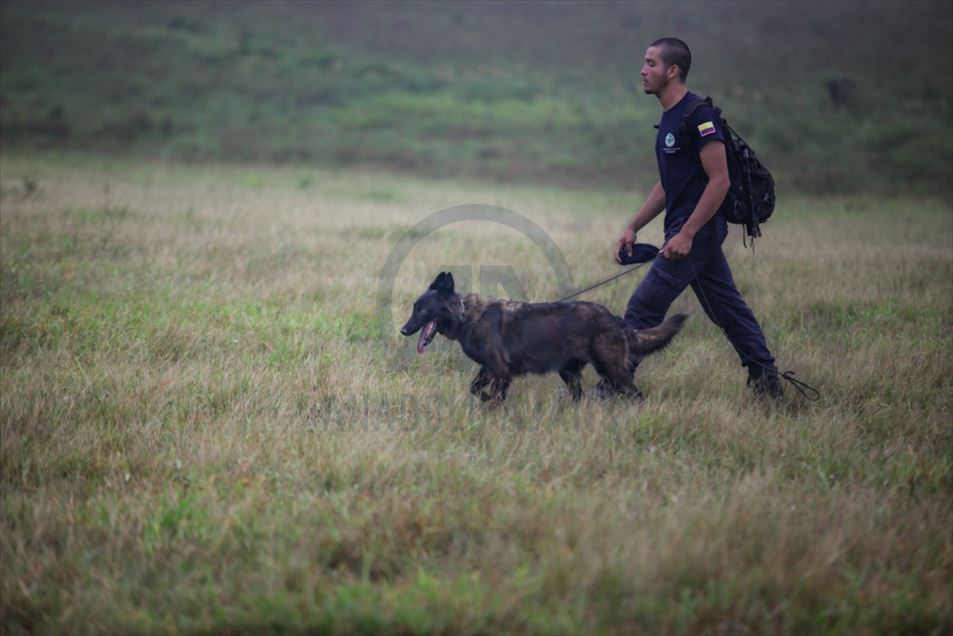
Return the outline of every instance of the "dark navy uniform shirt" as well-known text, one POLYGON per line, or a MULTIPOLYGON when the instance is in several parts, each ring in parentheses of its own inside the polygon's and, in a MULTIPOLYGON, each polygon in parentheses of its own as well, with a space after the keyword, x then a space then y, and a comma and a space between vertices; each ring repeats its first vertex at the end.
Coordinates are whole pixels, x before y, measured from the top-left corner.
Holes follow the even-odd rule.
MULTIPOLYGON (((666 200, 666 212, 664 220, 664 228, 666 240, 677 234, 694 210, 707 183, 707 178, 698 153, 704 145, 715 140, 725 143, 727 136, 712 107, 707 104, 698 107, 688 123, 688 127, 684 134, 680 131, 683 115, 690 104, 700 98, 692 92, 688 92, 677 104, 663 113, 659 126, 656 142, 656 153, 659 169, 661 185, 665 192, 666 200)), ((714 228, 727 224, 721 212, 715 214, 706 226, 714 228)))

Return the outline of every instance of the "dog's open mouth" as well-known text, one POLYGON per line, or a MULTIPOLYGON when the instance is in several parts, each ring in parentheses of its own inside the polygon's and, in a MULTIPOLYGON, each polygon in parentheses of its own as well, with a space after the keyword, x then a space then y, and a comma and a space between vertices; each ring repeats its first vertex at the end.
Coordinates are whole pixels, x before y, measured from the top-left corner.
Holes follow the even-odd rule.
POLYGON ((417 353, 421 354, 426 346, 430 344, 434 338, 437 332, 437 324, 436 320, 432 320, 425 325, 421 330, 417 345, 417 353))

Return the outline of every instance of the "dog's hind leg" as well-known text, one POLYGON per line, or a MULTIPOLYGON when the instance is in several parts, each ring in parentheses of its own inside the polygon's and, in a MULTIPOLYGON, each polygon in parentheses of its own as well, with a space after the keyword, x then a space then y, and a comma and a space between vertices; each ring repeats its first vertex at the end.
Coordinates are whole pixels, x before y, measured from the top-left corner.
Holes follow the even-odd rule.
POLYGON ((607 398, 617 394, 623 396, 641 401, 645 397, 635 384, 630 380, 619 382, 614 382, 607 376, 602 376, 595 388, 595 394, 601 398, 607 398))
POLYGON ((573 401, 577 401, 581 399, 583 392, 581 384, 581 371, 585 363, 574 362, 565 366, 559 373, 562 380, 566 383, 571 397, 573 401))
POLYGON ((631 381, 619 383, 614 382, 607 377, 602 377, 595 388, 595 394, 601 398, 607 398, 617 394, 640 401, 644 399, 644 395, 631 381))
POLYGON ((611 337, 603 337, 596 340, 594 344, 592 365, 601 377, 597 390, 604 394, 617 393, 631 398, 642 399, 642 393, 633 383, 633 370, 624 344, 611 337))

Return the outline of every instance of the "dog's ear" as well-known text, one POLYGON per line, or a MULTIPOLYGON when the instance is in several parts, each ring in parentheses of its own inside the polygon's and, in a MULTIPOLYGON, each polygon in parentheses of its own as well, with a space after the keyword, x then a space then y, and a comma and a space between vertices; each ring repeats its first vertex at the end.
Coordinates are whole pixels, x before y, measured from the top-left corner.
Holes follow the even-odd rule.
POLYGON ((452 274, 449 272, 441 272, 431 284, 429 289, 437 291, 441 293, 452 294, 454 293, 454 282, 452 274))
POLYGON ((448 274, 442 271, 430 285, 428 289, 431 290, 440 290, 448 274))

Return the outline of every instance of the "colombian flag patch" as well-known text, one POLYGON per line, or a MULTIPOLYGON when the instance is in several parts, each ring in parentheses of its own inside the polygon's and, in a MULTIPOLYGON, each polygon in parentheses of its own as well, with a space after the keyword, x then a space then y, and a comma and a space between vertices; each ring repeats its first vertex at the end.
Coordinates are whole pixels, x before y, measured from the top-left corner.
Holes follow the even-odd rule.
POLYGON ((710 121, 699 125, 698 130, 701 137, 716 133, 716 130, 713 124, 714 123, 710 121))

